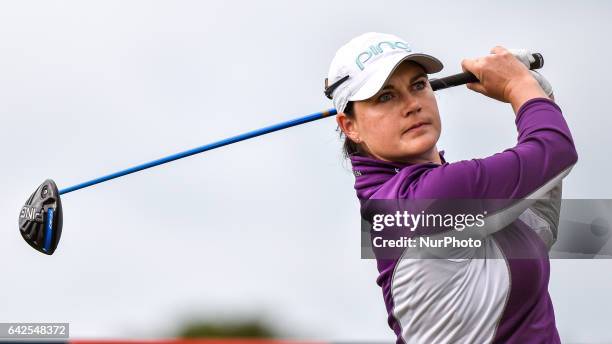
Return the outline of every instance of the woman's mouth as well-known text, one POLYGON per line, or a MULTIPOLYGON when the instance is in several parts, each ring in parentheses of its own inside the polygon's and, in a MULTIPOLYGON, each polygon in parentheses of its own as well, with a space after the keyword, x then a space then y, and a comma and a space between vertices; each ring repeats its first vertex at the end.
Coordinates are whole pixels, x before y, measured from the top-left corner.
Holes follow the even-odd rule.
POLYGON ((414 130, 422 129, 426 126, 430 124, 429 123, 423 122, 418 122, 408 128, 405 132, 416 131, 414 130))

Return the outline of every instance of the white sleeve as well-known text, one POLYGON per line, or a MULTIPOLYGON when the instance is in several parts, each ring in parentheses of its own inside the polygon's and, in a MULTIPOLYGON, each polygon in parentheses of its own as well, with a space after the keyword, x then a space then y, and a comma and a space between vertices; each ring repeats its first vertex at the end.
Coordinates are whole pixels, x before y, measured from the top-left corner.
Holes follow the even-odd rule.
POLYGON ((560 181, 540 199, 522 213, 518 218, 535 231, 544 242, 549 251, 557 239, 562 193, 562 181, 560 181))

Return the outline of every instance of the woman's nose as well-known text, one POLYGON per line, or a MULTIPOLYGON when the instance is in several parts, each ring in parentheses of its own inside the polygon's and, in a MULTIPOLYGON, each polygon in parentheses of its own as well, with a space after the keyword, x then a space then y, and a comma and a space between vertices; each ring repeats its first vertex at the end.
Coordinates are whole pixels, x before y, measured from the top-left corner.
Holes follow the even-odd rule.
POLYGON ((402 110, 403 115, 406 116, 412 115, 421 111, 421 106, 417 98, 413 96, 408 95, 404 97, 403 101, 404 105, 404 106, 402 110))

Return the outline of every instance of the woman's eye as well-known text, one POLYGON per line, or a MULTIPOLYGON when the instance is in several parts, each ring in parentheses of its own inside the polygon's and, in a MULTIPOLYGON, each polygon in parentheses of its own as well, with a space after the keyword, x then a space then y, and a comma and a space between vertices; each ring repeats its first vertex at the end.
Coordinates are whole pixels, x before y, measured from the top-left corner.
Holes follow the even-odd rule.
POLYGON ((414 84, 413 85, 416 90, 423 90, 426 86, 426 82, 424 80, 420 80, 422 81, 419 81, 414 84))
POLYGON ((379 102, 385 102, 391 100, 393 96, 392 95, 391 93, 385 93, 381 95, 380 95, 378 99, 379 102))

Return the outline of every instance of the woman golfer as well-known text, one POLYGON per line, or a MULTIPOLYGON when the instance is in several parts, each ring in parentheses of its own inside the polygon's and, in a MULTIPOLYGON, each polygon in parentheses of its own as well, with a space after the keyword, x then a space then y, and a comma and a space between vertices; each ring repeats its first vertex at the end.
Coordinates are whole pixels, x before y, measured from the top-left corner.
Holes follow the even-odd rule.
MULTIPOLYGON (((383 199, 494 199, 517 200, 511 207, 515 216, 505 225, 486 237, 479 254, 486 259, 391 259, 377 257, 379 275, 377 282, 382 289, 388 313, 388 322, 400 343, 559 343, 552 304, 548 293, 549 269, 548 248, 552 243, 550 225, 547 237, 541 233, 546 224, 525 200, 539 197, 555 188, 578 160, 570 131, 559 108, 548 96, 541 85, 547 84, 541 77, 539 82, 520 60, 503 47, 495 47, 487 57, 463 60, 462 67, 476 76, 481 82, 467 85, 469 89, 511 105, 514 112, 518 136, 516 145, 489 157, 448 163, 436 145, 441 133, 441 122, 434 94, 429 84, 427 74, 439 72, 443 67, 439 60, 426 54, 417 53, 401 38, 388 34, 368 33, 353 39, 338 50, 331 64, 326 84, 326 94, 331 97, 338 112, 337 122, 345 137, 344 149, 350 159, 355 177, 355 189, 363 208, 364 201, 383 199), (513 249, 528 253, 531 259, 515 259, 513 249)), ((518 55, 524 60, 528 54, 518 55)))

